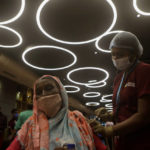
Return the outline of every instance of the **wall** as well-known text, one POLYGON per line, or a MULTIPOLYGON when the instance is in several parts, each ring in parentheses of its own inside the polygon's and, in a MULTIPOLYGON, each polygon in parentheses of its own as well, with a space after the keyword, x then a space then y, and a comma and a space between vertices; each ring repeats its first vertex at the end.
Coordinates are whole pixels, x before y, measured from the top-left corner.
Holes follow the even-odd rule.
POLYGON ((2 109, 2 111, 7 117, 9 121, 10 119, 11 115, 11 111, 14 107, 15 109, 16 93, 17 92, 19 85, 17 83, 5 78, 1 76, 0 77, 0 105, 2 109))

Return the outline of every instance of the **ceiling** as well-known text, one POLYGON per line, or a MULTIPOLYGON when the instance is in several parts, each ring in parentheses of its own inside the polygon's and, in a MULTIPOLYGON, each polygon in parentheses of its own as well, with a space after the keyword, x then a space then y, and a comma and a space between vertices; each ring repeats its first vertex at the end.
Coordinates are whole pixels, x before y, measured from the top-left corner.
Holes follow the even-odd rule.
POLYGON ((71 86, 76 86, 74 87, 66 87, 68 94, 74 97, 83 104, 90 102, 96 102, 100 103, 100 106, 106 106, 111 107, 111 98, 113 81, 115 74, 115 69, 112 64, 111 57, 108 49, 110 40, 120 30, 124 30, 132 32, 136 34, 140 40, 144 48, 144 53, 141 60, 150 63, 150 46, 149 42, 150 32, 149 28, 150 26, 150 0, 135 0, 139 9, 145 12, 137 12, 133 6, 133 0, 54 0, 0 0, 0 25, 0 52, 14 60, 18 64, 39 76, 46 74, 54 75, 59 77, 64 85, 71 86), (25 54, 26 61, 35 66, 33 68, 22 61, 22 56, 26 50, 32 50, 25 54), (95 45, 96 40, 99 47, 107 51, 100 51, 95 45), (80 92, 72 93, 78 89, 80 87, 80 92), (68 75, 73 82, 68 79, 67 76, 68 75), (82 95, 89 96, 91 97, 85 97, 82 95), (105 33, 105 36, 101 36, 105 33), (43 70, 44 68, 48 70, 43 70))

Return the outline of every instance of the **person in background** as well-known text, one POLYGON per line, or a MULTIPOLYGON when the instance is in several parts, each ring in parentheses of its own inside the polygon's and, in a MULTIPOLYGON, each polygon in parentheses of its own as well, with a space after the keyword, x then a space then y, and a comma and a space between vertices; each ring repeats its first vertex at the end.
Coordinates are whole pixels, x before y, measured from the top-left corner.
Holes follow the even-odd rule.
POLYGON ((31 116, 32 116, 33 112, 32 110, 33 108, 33 104, 27 104, 27 110, 25 110, 21 112, 20 113, 17 121, 16 122, 14 129, 17 131, 20 129, 21 129, 21 127, 27 119, 31 116))
POLYGON ((3 144, 4 138, 4 132, 7 127, 7 117, 2 113, 1 106, 0 108, 0 149, 1 149, 3 144))
POLYGON ((11 110, 11 114, 12 116, 9 122, 8 121, 8 126, 10 130, 11 134, 13 132, 16 122, 18 118, 18 113, 17 108, 16 110, 15 108, 11 110))
POLYGON ((87 122, 84 116, 78 111, 72 111, 72 112, 68 110, 68 99, 67 94, 63 86, 58 78, 50 75, 45 75, 36 81, 34 86, 33 107, 33 115, 25 122, 21 128, 17 133, 17 136, 7 149, 8 150, 21 150, 22 147, 25 150, 47 150, 51 149, 52 150, 64 150, 63 146, 67 144, 75 144, 75 150, 94 150, 95 148, 93 136, 91 128, 87 122))
POLYGON ((7 139, 10 143, 14 138, 16 136, 16 132, 20 129, 21 129, 21 127, 27 119, 31 116, 32 116, 33 112, 32 110, 33 106, 32 104, 27 104, 27 110, 25 110, 21 112, 20 113, 17 120, 15 122, 15 126, 14 126, 12 130, 11 128, 11 131, 7 138, 7 139))
MULTIPOLYGON (((119 33, 111 40, 110 47, 112 58, 113 63, 116 68, 118 73, 114 79, 113 94, 113 117, 108 114, 108 118, 113 118, 115 124, 108 127, 104 127, 94 120, 91 124, 93 124, 93 129, 96 133, 100 133, 106 137, 115 136, 115 150, 150 150, 150 65, 140 61, 139 60, 143 52, 143 48, 140 42, 137 37, 133 34, 129 32, 124 31, 124 32, 119 33)), ((106 115, 105 118, 106 120, 106 115)))

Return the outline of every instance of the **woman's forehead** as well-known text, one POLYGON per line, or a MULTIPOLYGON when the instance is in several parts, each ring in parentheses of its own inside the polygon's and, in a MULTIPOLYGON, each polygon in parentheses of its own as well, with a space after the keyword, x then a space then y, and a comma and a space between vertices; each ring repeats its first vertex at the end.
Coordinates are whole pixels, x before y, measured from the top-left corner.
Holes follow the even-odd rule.
POLYGON ((37 87, 43 86, 48 84, 55 85, 56 85, 56 81, 55 80, 50 78, 51 79, 39 79, 36 84, 36 88, 37 87))
POLYGON ((130 52, 131 50, 123 48, 118 48, 114 47, 113 46, 112 51, 117 52, 130 52))

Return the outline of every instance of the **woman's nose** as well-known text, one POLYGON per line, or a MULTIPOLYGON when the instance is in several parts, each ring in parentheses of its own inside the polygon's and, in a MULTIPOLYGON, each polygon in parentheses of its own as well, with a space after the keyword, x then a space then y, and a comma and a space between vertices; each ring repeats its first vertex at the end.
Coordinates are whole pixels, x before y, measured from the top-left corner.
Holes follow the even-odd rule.
POLYGON ((45 90, 42 90, 42 95, 45 95, 45 90))

